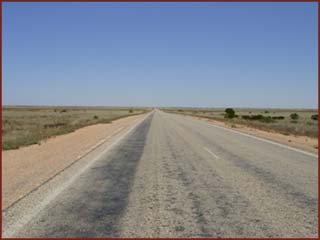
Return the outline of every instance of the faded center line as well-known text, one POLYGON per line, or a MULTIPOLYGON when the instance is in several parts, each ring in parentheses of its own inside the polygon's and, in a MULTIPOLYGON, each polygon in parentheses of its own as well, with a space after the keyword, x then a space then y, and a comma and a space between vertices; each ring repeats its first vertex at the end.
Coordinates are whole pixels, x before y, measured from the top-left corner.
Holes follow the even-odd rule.
POLYGON ((215 154, 209 149, 205 147, 202 148, 210 154, 217 159, 220 158, 215 154))

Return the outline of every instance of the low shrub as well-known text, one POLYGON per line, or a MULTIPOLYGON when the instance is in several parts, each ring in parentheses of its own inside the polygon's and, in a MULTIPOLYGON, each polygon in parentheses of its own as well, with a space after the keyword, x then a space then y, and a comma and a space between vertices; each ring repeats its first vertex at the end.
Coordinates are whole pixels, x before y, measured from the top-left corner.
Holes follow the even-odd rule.
POLYGON ((45 129, 52 128, 56 128, 63 127, 67 125, 67 123, 63 122, 56 122, 58 123, 47 124, 43 125, 45 129))
POLYGON ((259 114, 257 115, 244 115, 240 116, 243 117, 241 118, 247 120, 260 121, 268 123, 274 122, 275 118, 274 120, 273 118, 269 116, 264 116, 259 114))
POLYGON ((265 117, 264 116, 259 114, 260 115, 242 115, 242 118, 246 120, 261 120, 265 117))
POLYGON ((290 114, 291 119, 294 120, 295 120, 299 119, 299 115, 297 113, 294 113, 290 114))
POLYGON ((312 115, 311 118, 313 120, 318 120, 318 114, 314 114, 316 115, 312 115))
POLYGON ((271 123, 276 121, 269 116, 265 117, 259 121, 262 121, 260 122, 271 123))
POLYGON ((225 118, 234 118, 236 115, 234 109, 230 108, 226 108, 225 111, 225 118))
POLYGON ((277 120, 282 120, 286 117, 282 116, 273 116, 272 119, 277 120))

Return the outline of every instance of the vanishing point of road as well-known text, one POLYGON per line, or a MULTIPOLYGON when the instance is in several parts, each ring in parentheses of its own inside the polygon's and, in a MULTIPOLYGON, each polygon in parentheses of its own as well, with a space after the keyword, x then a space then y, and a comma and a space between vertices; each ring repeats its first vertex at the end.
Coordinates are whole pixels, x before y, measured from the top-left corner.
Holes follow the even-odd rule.
POLYGON ((156 110, 151 113, 128 134, 113 148, 103 154, 88 168, 48 203, 13 235, 19 237, 318 237, 318 156, 246 135, 189 117, 166 113, 156 110))

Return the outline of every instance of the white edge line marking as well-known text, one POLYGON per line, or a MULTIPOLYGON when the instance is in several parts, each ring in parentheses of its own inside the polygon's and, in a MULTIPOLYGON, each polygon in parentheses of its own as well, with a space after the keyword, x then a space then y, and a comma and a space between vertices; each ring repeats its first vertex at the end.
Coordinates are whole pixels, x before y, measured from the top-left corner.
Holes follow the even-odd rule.
MULTIPOLYGON (((302 153, 306 155, 312 156, 313 157, 318 158, 318 155, 316 154, 311 153, 295 148, 269 140, 265 139, 255 136, 244 133, 230 129, 220 126, 218 126, 212 123, 208 123, 203 121, 204 120, 200 120, 201 122, 213 127, 218 128, 229 131, 235 133, 252 138, 258 140, 275 145, 291 150, 302 153)), ((198 120, 192 119, 193 121, 197 121, 198 120)))
MULTIPOLYGON (((29 210, 27 214, 24 214, 24 216, 16 221, 15 224, 10 226, 6 231, 3 228, 2 233, 2 237, 9 238, 11 237, 19 231, 33 218, 42 210, 54 199, 64 190, 68 187, 84 172, 91 167, 91 165, 101 158, 101 156, 108 152, 114 146, 117 144, 127 136, 134 128, 145 120, 150 114, 148 114, 140 121, 135 124, 125 133, 114 142, 107 146, 105 150, 102 151, 102 152, 86 165, 82 168, 61 186, 52 191, 49 195, 42 200, 40 200, 40 203, 35 207, 29 210)), ((56 176, 57 177, 60 175, 56 176)))
POLYGON ((208 148, 204 147, 202 148, 217 159, 220 158, 210 150, 208 148))

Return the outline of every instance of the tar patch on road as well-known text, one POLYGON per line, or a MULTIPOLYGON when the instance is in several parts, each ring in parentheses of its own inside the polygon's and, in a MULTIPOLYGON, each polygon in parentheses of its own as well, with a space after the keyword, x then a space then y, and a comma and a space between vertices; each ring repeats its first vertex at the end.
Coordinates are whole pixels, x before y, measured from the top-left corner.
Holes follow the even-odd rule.
POLYGON ((127 206, 129 196, 139 161, 142 155, 152 118, 152 115, 142 123, 118 146, 112 150, 106 159, 99 160, 91 169, 82 174, 74 184, 60 194, 54 202, 35 219, 24 228, 25 230, 18 235, 26 237, 111 237, 115 237, 119 236, 119 222, 127 206))

